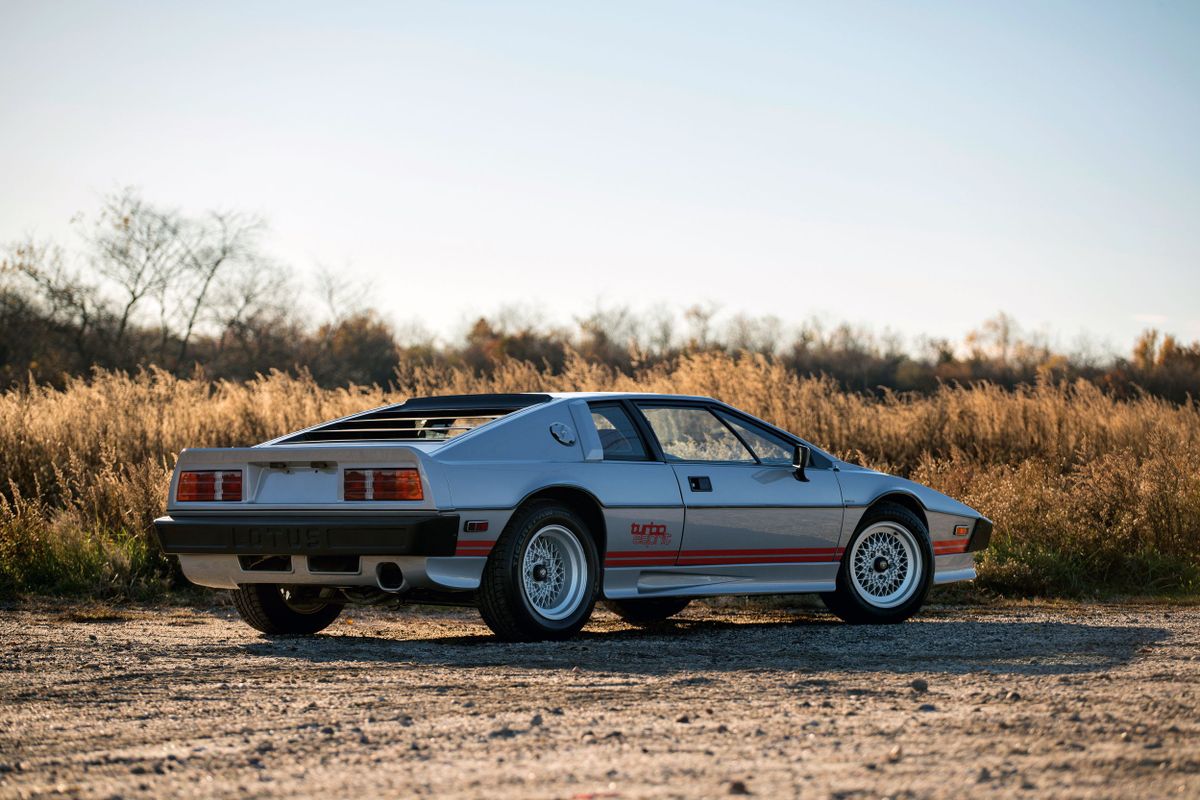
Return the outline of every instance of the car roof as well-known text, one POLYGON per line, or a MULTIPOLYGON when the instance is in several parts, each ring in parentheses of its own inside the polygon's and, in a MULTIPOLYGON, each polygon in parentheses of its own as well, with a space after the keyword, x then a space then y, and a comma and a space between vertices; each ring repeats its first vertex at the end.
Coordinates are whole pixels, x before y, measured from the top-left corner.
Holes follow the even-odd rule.
POLYGON ((713 398, 706 396, 699 396, 642 392, 549 392, 549 396, 556 399, 644 399, 667 400, 680 400, 718 402, 713 398))

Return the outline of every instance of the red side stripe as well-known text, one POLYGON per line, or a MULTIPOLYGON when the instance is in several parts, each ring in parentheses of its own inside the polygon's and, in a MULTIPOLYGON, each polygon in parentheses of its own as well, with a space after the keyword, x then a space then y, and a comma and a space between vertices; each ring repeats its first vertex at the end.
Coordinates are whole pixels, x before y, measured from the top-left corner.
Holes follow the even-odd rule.
POLYGON ((673 550, 650 550, 628 551, 610 551, 606 556, 619 558, 626 557, 665 557, 667 556, 674 557, 678 551, 673 550))
POLYGON ((842 552, 842 548, 790 548, 780 549, 758 548, 757 549, 715 550, 686 550, 681 554, 693 557, 712 557, 746 555, 837 555, 842 552))
POLYGON ((691 559, 683 556, 678 560, 677 564, 696 566, 702 565, 739 564, 779 564, 802 563, 836 563, 837 559, 827 556, 793 556, 789 557, 771 556, 760 557, 754 556, 739 556, 739 557, 721 560, 705 559, 691 559))
POLYGON ((459 541, 456 546, 455 556, 485 556, 489 554, 495 545, 495 541, 459 541))

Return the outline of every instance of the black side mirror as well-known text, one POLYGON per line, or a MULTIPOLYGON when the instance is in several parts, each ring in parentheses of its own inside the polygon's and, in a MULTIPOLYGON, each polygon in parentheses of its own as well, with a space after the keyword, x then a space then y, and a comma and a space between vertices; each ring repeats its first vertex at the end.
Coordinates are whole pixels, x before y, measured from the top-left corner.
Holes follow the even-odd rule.
POLYGON ((794 447, 793 460, 794 476, 796 480, 805 482, 809 481, 805 473, 805 468, 809 465, 811 452, 807 445, 799 444, 794 447))

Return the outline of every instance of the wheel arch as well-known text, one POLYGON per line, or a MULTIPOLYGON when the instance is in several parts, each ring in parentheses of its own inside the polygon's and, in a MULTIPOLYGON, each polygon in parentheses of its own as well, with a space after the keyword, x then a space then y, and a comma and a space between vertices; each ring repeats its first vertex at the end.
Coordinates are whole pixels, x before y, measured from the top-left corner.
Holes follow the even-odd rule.
POLYGON ((592 493, 578 486, 570 485, 554 485, 541 488, 526 495, 516 507, 520 509, 533 502, 541 500, 552 500, 563 504, 579 514, 587 525, 592 535, 602 564, 606 552, 607 534, 602 505, 592 493))
POLYGON ((864 512, 864 516, 884 503, 891 503, 901 506, 913 513, 925 527, 927 535, 929 531, 929 522, 925 507, 917 497, 909 493, 892 491, 876 498, 868 505, 864 512))

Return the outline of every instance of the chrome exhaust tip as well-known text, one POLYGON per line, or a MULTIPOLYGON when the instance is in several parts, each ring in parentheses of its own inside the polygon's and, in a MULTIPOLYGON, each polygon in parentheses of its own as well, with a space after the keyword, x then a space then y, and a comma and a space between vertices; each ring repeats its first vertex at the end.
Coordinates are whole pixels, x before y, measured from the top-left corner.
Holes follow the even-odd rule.
POLYGON ((398 564, 391 562, 378 563, 376 570, 376 579, 378 587, 383 591, 393 593, 402 591, 405 587, 405 580, 404 575, 398 564))

